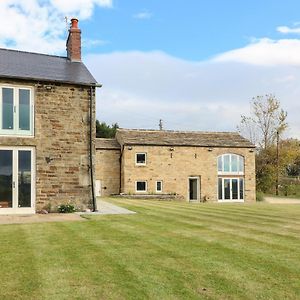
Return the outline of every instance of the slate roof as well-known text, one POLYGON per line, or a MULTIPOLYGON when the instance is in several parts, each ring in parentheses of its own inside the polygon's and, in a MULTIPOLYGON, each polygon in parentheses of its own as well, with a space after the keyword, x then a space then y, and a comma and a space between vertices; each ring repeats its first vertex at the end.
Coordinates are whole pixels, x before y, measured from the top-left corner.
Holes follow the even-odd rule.
POLYGON ((72 62, 66 57, 55 56, 7 49, 0 48, 0 78, 6 78, 21 79, 43 81, 59 82, 83 85, 95 85, 98 83, 82 62, 72 62))
POLYGON ((145 145, 168 146, 191 146, 214 147, 253 148, 255 148, 255 146, 236 132, 212 132, 190 131, 170 131, 162 130, 164 131, 154 130, 145 130, 123 129, 118 129, 117 132, 116 137, 118 141, 121 145, 145 145))
POLYGON ((117 141, 116 139, 98 138, 96 138, 96 143, 95 141, 96 149, 101 149, 116 150, 120 150, 120 145, 117 141))

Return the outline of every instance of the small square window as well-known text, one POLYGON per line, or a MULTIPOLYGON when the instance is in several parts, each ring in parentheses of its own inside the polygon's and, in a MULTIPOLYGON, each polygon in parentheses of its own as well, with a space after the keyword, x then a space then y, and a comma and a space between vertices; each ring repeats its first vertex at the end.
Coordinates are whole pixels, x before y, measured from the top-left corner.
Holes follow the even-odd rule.
POLYGON ((162 181, 156 181, 156 192, 162 192, 163 186, 163 185, 162 181))
POLYGON ((136 153, 136 164, 139 165, 146 165, 146 153, 136 153))
POLYGON ((136 192, 146 192, 147 190, 147 182, 145 181, 137 181, 136 184, 136 192))

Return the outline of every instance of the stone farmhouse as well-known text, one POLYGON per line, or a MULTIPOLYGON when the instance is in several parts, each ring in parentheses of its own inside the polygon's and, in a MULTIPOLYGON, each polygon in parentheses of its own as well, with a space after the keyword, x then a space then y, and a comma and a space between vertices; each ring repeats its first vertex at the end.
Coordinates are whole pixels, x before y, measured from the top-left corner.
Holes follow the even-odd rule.
POLYGON ((236 133, 190 132, 118 129, 115 139, 96 139, 95 118, 95 90, 100 86, 88 70, 81 60, 81 31, 78 27, 78 19, 72 19, 66 44, 68 56, 64 57, 4 49, 0 49, 0 214, 30 214, 42 209, 53 211, 59 204, 73 203, 81 210, 88 208, 96 210, 96 195, 106 196, 113 194, 174 196, 189 201, 235 201, 239 202, 255 200, 255 168, 254 145, 236 133))
POLYGON ((207 201, 212 202, 250 202, 255 201, 255 146, 235 132, 193 132, 146 130, 137 130, 117 129, 116 139, 96 139, 96 193, 100 196, 107 196, 115 194, 136 195, 143 197, 151 197, 155 195, 161 197, 175 196, 186 201, 197 202, 207 201))
POLYGON ((0 214, 20 214, 33 213, 37 210, 44 208, 50 210, 59 204, 71 202, 75 204, 80 208, 92 207, 95 202, 93 186, 95 147, 95 89, 97 85, 96 81, 81 61, 81 32, 78 27, 78 19, 72 19, 67 42, 67 57, 63 57, 24 52, 4 49, 0 49, 0 214))

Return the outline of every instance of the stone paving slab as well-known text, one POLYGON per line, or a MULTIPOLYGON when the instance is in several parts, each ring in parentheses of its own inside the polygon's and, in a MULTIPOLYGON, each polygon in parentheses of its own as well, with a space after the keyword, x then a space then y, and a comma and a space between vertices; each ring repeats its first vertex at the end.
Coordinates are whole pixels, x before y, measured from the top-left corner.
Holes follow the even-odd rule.
POLYGON ((78 214, 99 215, 104 215, 123 214, 135 214, 136 212, 120 207, 111 203, 105 201, 101 199, 102 200, 97 200, 97 207, 98 211, 96 212, 92 212, 80 213, 78 214))
POLYGON ((86 219, 82 218, 80 215, 76 214, 68 214, 51 213, 47 214, 43 214, 21 215, 1 215, 0 218, 0 224, 16 224, 35 223, 56 222, 77 221, 86 221, 86 219))

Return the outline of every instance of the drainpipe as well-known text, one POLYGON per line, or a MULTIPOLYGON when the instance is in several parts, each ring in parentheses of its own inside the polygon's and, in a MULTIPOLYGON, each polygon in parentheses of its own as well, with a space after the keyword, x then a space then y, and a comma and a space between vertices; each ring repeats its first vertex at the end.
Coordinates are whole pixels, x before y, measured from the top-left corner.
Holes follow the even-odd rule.
POLYGON ((123 145, 121 150, 120 159, 119 158, 120 162, 120 180, 119 187, 120 185, 119 190, 119 194, 121 194, 122 182, 122 160, 124 148, 124 145, 123 145))
POLYGON ((92 199, 92 211, 95 212, 97 211, 97 205, 95 196, 94 181, 94 171, 93 152, 93 108, 93 88, 91 85, 90 90, 90 135, 89 139, 90 157, 90 175, 91 179, 92 199))

